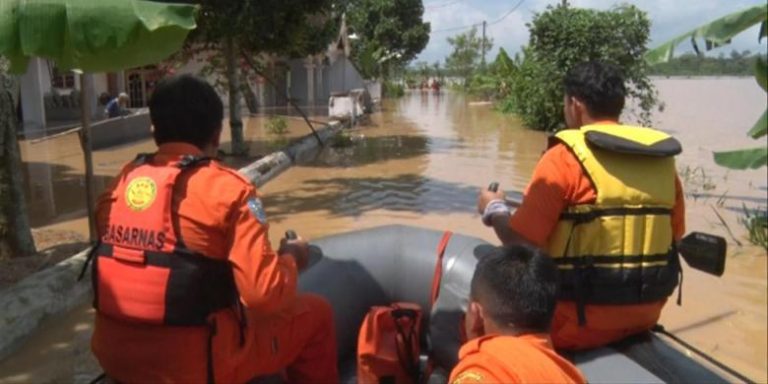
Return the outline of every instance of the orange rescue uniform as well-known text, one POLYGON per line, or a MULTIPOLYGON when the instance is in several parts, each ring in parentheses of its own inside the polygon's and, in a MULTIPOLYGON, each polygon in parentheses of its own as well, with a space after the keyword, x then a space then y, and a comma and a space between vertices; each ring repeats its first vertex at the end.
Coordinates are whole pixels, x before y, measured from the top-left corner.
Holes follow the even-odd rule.
POLYGON ((579 370, 570 362, 556 353, 552 347, 549 336, 545 334, 528 334, 519 336, 489 335, 474 339, 466 343, 459 352, 459 362, 452 372, 448 383, 455 384, 484 383, 586 383, 585 379, 579 370))
MULTIPOLYGON (((593 204, 596 200, 596 192, 590 180, 578 160, 563 143, 558 143, 546 151, 535 168, 534 173, 524 195, 523 203, 511 217, 510 225, 513 230, 532 243, 545 249, 562 213, 568 206, 580 204, 593 204)), ((577 305, 573 302, 558 302, 553 319, 552 328, 552 340, 556 348, 573 350, 594 348, 618 341, 626 337, 649 329, 657 323, 666 300, 656 302, 632 305, 586 305, 585 311, 587 322, 584 326, 578 326, 577 305)), ((676 190, 675 203, 671 217, 675 240, 680 240, 685 233, 684 196, 680 180, 676 177, 675 186, 676 190)))
MULTIPOLYGON (((336 345, 331 308, 327 301, 317 296, 297 293, 297 269, 293 257, 280 257, 273 251, 268 240, 268 225, 259 221, 248 204, 258 197, 255 188, 237 172, 212 161, 180 175, 173 192, 173 223, 187 248, 215 259, 228 260, 232 267, 236 286, 246 310, 247 325, 242 346, 238 315, 234 308, 221 310, 212 315, 217 325, 213 345, 213 363, 216 382, 245 382, 257 376, 284 373, 289 382, 322 383, 338 381, 336 362, 336 345)), ((108 375, 119 382, 193 383, 206 381, 208 327, 173 327, 123 322, 97 313, 92 343, 93 352, 108 375)), ((151 163, 158 165, 173 165, 184 155, 203 156, 202 152, 195 146, 183 143, 167 143, 160 146, 151 163)), ((105 233, 113 198, 115 183, 98 198, 97 221, 100 236, 105 233)))

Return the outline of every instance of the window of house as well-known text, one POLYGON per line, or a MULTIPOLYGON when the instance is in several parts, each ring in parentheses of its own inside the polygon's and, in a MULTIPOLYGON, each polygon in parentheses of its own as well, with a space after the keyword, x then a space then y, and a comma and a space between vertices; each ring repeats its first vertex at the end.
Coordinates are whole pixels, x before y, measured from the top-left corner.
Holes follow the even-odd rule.
POLYGON ((75 88, 75 77, 73 71, 60 71, 57 67, 53 67, 51 75, 52 86, 55 88, 64 89, 71 89, 75 88))

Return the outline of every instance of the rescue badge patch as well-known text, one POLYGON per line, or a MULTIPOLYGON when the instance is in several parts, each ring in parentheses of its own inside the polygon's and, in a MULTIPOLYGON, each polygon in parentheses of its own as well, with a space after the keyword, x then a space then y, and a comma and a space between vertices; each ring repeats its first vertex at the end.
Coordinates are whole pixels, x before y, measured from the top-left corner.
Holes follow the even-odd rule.
POLYGON ((478 383, 482 383, 484 379, 483 375, 470 371, 465 371, 455 378, 452 384, 459 384, 478 383))
POLYGON ((125 196, 126 202, 129 208, 134 211, 144 211, 152 205, 157 195, 157 186, 154 180, 148 177, 139 177, 130 181, 126 189, 125 196))
POLYGON ((261 201, 259 198, 251 198, 248 202, 248 207, 253 216, 262 224, 266 224, 267 220, 266 214, 261 201))

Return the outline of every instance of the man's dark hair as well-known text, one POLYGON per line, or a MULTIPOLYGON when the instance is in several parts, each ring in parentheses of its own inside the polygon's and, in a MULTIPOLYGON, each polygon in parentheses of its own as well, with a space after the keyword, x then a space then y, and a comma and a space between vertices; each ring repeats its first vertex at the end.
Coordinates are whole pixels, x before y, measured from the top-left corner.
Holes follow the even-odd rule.
POLYGON ((590 115, 594 118, 618 118, 625 104, 626 90, 624 77, 620 69, 614 65, 597 61, 589 61, 575 66, 569 70, 564 80, 565 95, 577 98, 585 104, 590 115))
POLYGON ((210 142, 217 130, 221 127, 223 116, 223 105, 220 98, 212 86, 200 78, 185 74, 164 79, 158 83, 149 102, 150 116, 154 129, 154 138, 158 145, 169 142, 183 142, 192 144, 202 149, 210 142))
POLYGON ((558 271, 552 259, 541 251, 531 246, 514 245, 500 248, 479 260, 471 284, 471 297, 482 305, 487 315, 500 326, 509 326, 534 332, 548 332, 555 307, 558 284, 558 271))

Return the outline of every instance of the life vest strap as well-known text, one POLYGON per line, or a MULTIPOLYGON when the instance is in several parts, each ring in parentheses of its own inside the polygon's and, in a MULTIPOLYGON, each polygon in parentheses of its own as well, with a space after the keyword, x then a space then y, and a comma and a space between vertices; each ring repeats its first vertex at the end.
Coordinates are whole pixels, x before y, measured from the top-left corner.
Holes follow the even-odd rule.
POLYGON ((570 256, 557 258, 553 258, 554 262, 559 266, 574 266, 581 263, 586 260, 588 264, 599 269, 603 265, 608 264, 617 265, 628 264, 649 263, 664 262, 669 260, 669 253, 662 253, 664 254, 642 255, 616 255, 594 256, 590 255, 576 256, 570 256))
POLYGON ((204 156, 184 155, 178 163, 177 166, 183 170, 189 169, 198 166, 202 165, 211 161, 212 160, 210 157, 204 156))
POLYGON ((143 165, 149 163, 154 158, 155 154, 156 153, 139 153, 133 161, 133 165, 138 166, 143 165))
POLYGON ((86 259, 78 276, 77 281, 81 281, 84 277, 89 265, 91 264, 101 245, 101 241, 97 240, 96 242, 88 252, 86 259))
MULTIPOLYGON (((620 305, 638 303, 649 303, 667 298, 674 290, 678 286, 680 265, 677 255, 671 250, 664 261, 639 263, 635 266, 627 266, 617 262, 601 265, 588 258, 574 258, 567 264, 554 259, 559 264, 561 287, 558 296, 559 300, 595 305, 620 305), (648 284, 649 281, 658 282, 655 284, 648 284)), ((661 255, 654 255, 655 260, 662 260, 661 255)))
POLYGON ((625 207, 618 207, 616 208, 597 208, 582 212, 565 212, 560 215, 560 220, 568 220, 573 221, 577 224, 590 222, 600 217, 615 216, 633 216, 656 215, 671 215, 672 211, 671 209, 662 207, 639 207, 635 208, 625 207))
MULTIPOLYGON (((135 256, 139 254, 143 259, 141 267, 154 267, 168 270, 167 286, 161 289, 166 293, 156 300, 165 301, 162 319, 157 320, 166 325, 175 326, 192 326, 205 325, 209 314, 215 311, 230 307, 236 304, 239 299, 229 263, 225 260, 217 260, 192 252, 177 252, 169 253, 132 249, 110 244, 101 244, 97 250, 97 256, 93 268, 98 274, 100 261, 106 263, 110 258, 119 263, 111 267, 112 273, 118 268, 122 271, 127 271, 127 268, 135 268, 136 261, 117 256, 128 254, 135 256)), ((99 303, 99 281, 95 278, 94 283, 95 303, 96 310, 104 310, 99 303)), ((123 285, 123 290, 131 287, 123 285)), ((145 290, 151 286, 145 286, 145 290)))
POLYGON ((213 340, 217 333, 217 325, 216 320, 212 318, 208 324, 209 332, 207 339, 206 348, 207 384, 214 384, 215 382, 214 362, 213 355, 213 340))

